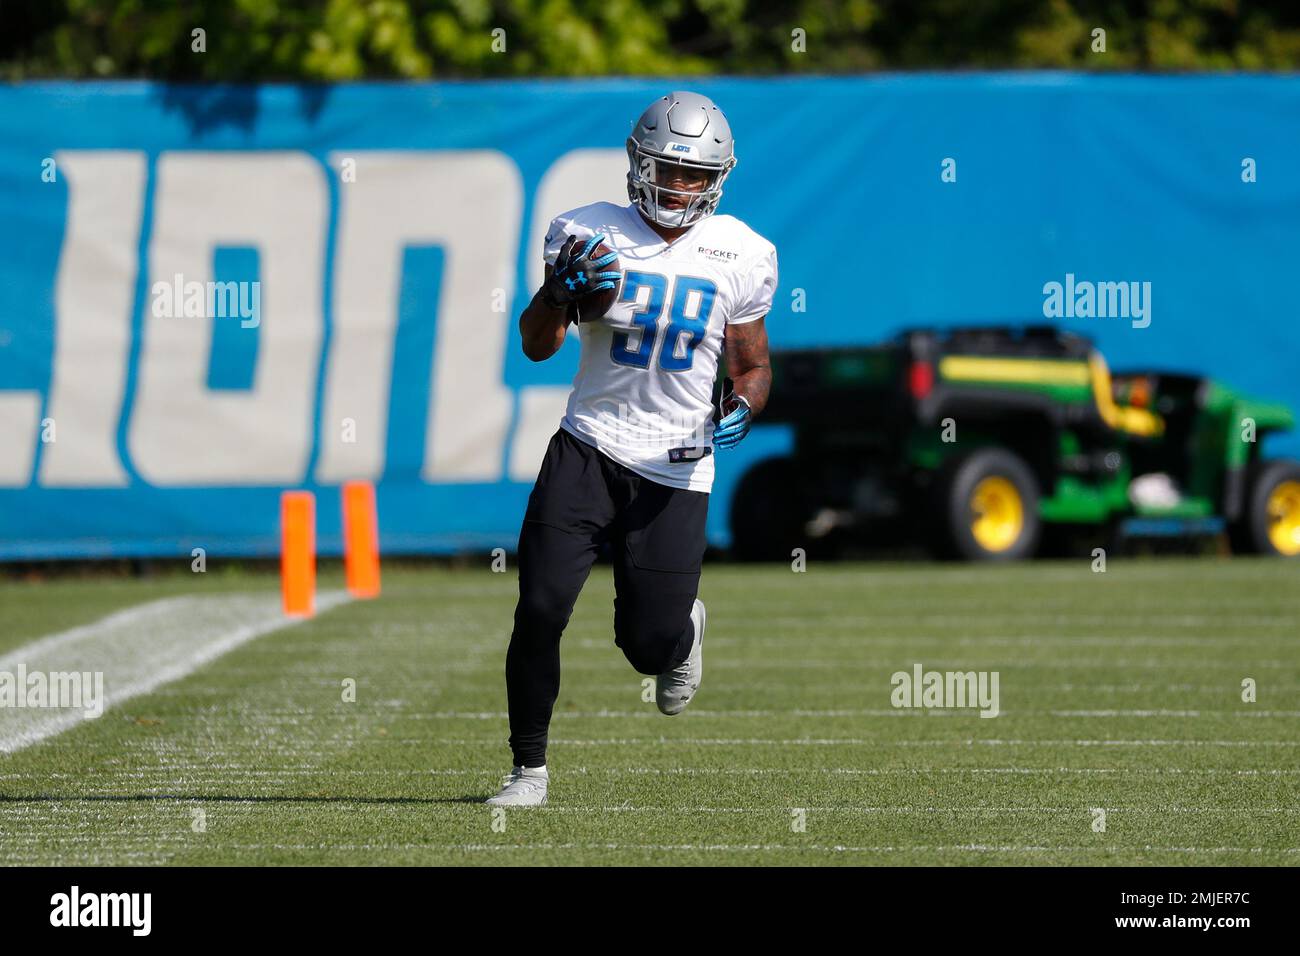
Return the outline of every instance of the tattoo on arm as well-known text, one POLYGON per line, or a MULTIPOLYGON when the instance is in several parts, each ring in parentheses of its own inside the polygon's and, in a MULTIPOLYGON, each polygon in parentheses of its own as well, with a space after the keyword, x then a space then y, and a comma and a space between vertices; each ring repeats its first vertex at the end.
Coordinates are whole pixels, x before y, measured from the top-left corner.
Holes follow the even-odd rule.
POLYGON ((752 416, 757 417, 766 406, 771 385, 771 374, 768 342, 764 317, 747 323, 726 326, 724 344, 727 369, 732 380, 736 394, 743 396, 749 402, 752 416))

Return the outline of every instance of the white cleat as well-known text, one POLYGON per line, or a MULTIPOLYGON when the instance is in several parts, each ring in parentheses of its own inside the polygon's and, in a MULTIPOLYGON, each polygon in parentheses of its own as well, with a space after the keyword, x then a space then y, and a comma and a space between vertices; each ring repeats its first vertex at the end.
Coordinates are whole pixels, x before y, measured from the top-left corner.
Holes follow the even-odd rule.
POLYGON ((676 667, 656 678, 656 700, 661 713, 671 716, 682 712, 698 690, 702 679, 702 644, 706 623, 706 612, 704 603, 696 598, 690 616, 695 632, 693 645, 687 659, 676 667))
POLYGON ((545 767, 535 768, 514 767, 510 775, 502 779, 502 788, 499 793, 484 802, 490 806, 544 806, 547 801, 548 772, 545 767))

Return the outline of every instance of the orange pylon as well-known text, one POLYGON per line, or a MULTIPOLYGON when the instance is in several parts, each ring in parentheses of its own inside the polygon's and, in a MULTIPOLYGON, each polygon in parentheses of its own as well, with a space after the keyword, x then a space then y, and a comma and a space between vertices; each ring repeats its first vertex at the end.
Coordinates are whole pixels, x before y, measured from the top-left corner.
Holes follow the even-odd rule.
POLYGON ((344 483, 342 497, 345 570, 347 588, 355 599, 368 599, 378 597, 380 593, 380 572, 376 498, 372 483, 357 481, 344 483))
POLYGON ((281 499, 281 575, 283 610, 288 617, 310 617, 314 615, 316 574, 315 534, 315 498, 311 492, 303 491, 283 492, 281 499))

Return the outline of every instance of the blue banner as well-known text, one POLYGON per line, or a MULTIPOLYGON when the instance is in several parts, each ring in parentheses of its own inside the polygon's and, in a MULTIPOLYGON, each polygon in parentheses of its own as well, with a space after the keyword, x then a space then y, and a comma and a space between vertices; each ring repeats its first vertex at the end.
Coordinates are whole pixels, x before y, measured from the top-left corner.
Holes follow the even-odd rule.
MULTIPOLYGON (((385 553, 513 548, 528 492, 577 366, 576 338, 548 363, 532 364, 520 352, 516 320, 540 280, 542 234, 554 213, 597 200, 626 201, 624 141, 635 116, 670 83, 620 80, 244 87, 45 83, 0 87, 0 481, 0 559, 77 556, 260 555, 276 553, 279 492, 292 487, 317 491, 321 551, 339 550, 338 485, 351 478, 375 481, 385 553)), ((740 158, 721 205, 777 244, 782 281, 768 326, 773 348, 875 342, 906 326, 1050 321, 1094 337, 1115 369, 1133 366, 1204 373, 1255 395, 1300 406, 1300 346, 1291 291, 1300 214, 1300 77, 1149 77, 1030 74, 690 80, 728 113, 740 158), (1053 314, 1048 287, 1115 289, 1107 307, 1053 314)), ((790 445, 789 433, 766 426, 719 460, 709 539, 725 546, 728 496, 747 466, 790 445)), ((1300 442, 1286 435, 1270 451, 1296 453, 1300 442)))

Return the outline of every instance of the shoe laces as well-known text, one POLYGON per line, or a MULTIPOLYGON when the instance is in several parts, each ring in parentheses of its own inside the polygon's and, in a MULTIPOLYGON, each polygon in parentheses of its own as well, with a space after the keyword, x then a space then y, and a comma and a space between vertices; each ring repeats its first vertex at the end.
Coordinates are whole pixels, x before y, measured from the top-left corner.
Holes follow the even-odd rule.
POLYGON ((502 778, 501 785, 503 789, 518 785, 527 789, 537 789, 542 779, 536 776, 525 775, 523 769, 518 770, 512 770, 511 773, 502 778))

